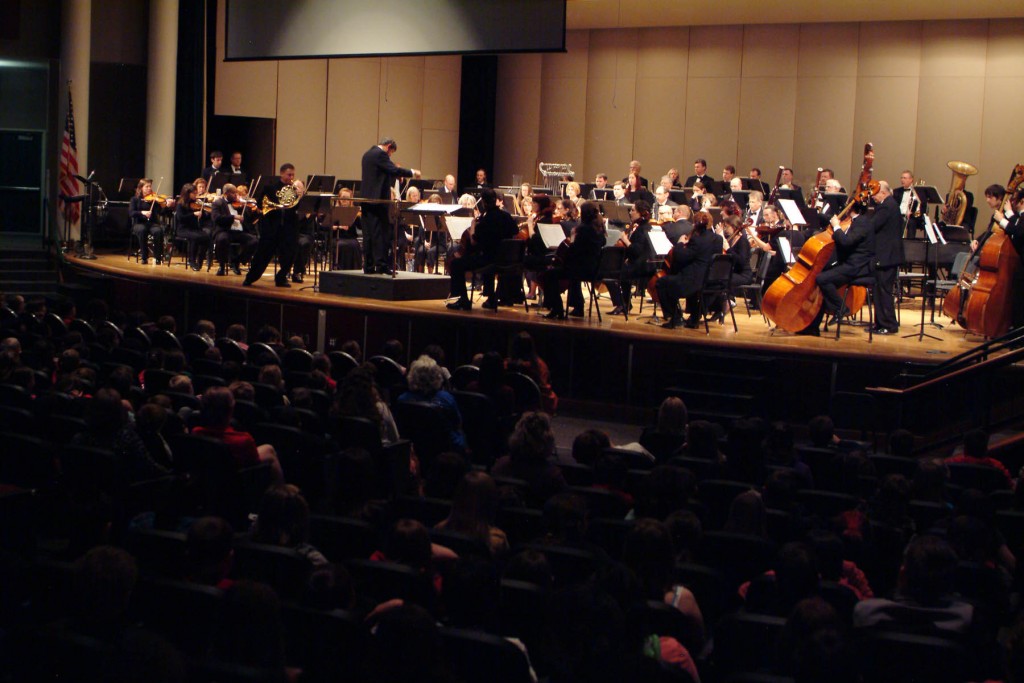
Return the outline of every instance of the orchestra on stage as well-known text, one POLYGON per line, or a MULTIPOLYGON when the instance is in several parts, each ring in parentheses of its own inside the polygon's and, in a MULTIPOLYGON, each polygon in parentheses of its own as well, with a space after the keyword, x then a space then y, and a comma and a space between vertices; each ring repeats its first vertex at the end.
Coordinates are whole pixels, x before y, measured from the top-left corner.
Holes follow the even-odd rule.
POLYGON ((629 317, 636 295, 653 301, 653 321, 668 329, 725 321, 741 298, 780 331, 818 336, 821 325, 841 324, 869 305, 871 334, 898 334, 897 299, 914 283, 933 302, 942 296, 942 311, 968 331, 991 338, 1024 324, 1024 218, 1024 166, 1016 165, 1007 184, 986 187, 982 196, 994 215, 986 229, 975 231, 978 208, 966 183, 978 169, 963 161, 951 161, 952 184, 944 198, 907 168, 893 184, 872 174, 875 149, 867 144, 860 176, 846 185, 828 168, 818 168, 810 192, 796 184, 794 169, 780 165, 772 183, 754 166, 744 175, 726 164, 717 180, 703 157, 693 160, 693 173, 683 180, 675 167, 649 181, 639 160, 631 160, 621 181, 599 172, 591 183, 577 179, 570 164, 539 164, 538 183, 491 184, 484 169, 477 169, 473 183, 459 191, 453 174, 433 181, 392 161, 398 142, 385 136, 363 155, 361 178, 346 180, 319 174, 300 179, 293 164, 283 163, 275 177, 250 176, 242 167, 242 152, 232 151, 229 164, 218 149, 210 152, 210 165, 175 195, 159 194, 163 180, 140 179, 129 204, 132 255, 143 262, 169 263, 176 248, 190 269, 217 267, 217 277, 242 276, 241 286, 253 286, 272 265, 276 287, 289 287, 326 270, 361 270, 367 276, 395 277, 400 271, 413 270, 451 278, 449 309, 469 312, 473 306, 470 292, 481 284, 484 309, 533 303, 547 319, 584 318, 586 286, 594 309, 598 292, 606 291, 614 307, 604 313, 629 317), (920 278, 901 277, 911 266, 920 270, 920 278))

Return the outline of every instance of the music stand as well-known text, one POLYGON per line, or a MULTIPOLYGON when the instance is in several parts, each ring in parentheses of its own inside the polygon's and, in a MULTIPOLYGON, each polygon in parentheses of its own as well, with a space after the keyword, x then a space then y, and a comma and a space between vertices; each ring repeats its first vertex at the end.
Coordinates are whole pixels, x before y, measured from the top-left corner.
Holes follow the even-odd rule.
POLYGON ((320 260, 316 252, 316 232, 319 227, 319 217, 322 213, 320 210, 322 203, 327 198, 318 194, 304 194, 300 199, 296 207, 296 216, 303 215, 307 216, 306 221, 312 216, 314 223, 310 259, 313 269, 313 284, 306 286, 300 288, 300 291, 310 289, 315 292, 319 292, 319 283, 318 278, 320 269, 319 264, 320 260))
POLYGON ((680 205, 688 205, 692 196, 692 188, 690 189, 682 190, 674 189, 669 192, 670 199, 680 205))
POLYGON ((741 209, 745 211, 748 205, 749 191, 743 190, 735 190, 731 192, 732 199, 738 204, 741 209))
MULTIPOLYGON (((71 196, 62 193, 58 196, 64 204, 64 239, 62 242, 61 253, 66 253, 70 247, 71 241, 71 220, 70 216, 72 203, 81 203, 86 199, 87 195, 83 194, 71 196)), ((81 213, 82 216, 84 220, 84 213, 81 213)))
POLYGON ((614 192, 613 188, 606 187, 604 188, 598 188, 594 187, 592 191, 594 195, 594 200, 601 201, 614 200, 614 192))
POLYGON ((333 191, 335 184, 335 176, 331 175, 308 175, 306 186, 306 193, 337 194, 333 191))
POLYGON ((331 227, 329 249, 331 253, 331 258, 330 265, 331 269, 337 268, 338 244, 336 235, 337 229, 341 226, 345 226, 349 228, 354 224, 359 213, 359 207, 354 205, 348 200, 344 200, 350 203, 346 206, 336 201, 332 201, 330 217, 330 223, 331 227))
POLYGON ((116 200, 121 201, 128 202, 133 195, 140 179, 133 177, 122 177, 119 181, 118 188, 116 194, 116 200))
POLYGON ((239 173, 235 173, 217 172, 210 178, 207 189, 207 193, 219 193, 225 185, 230 183, 236 187, 241 184, 245 184, 246 180, 246 175, 239 173))
POLYGON ((926 337, 939 341, 943 341, 939 337, 925 333, 925 315, 927 306, 928 296, 926 291, 929 283, 932 287, 931 297, 932 303, 932 316, 930 324, 940 330, 944 326, 934 321, 934 312, 938 271, 938 262, 939 248, 946 240, 937 224, 932 224, 929 231, 926 224, 926 236, 928 240, 926 244, 926 250, 931 251, 933 255, 932 269, 933 275, 932 279, 928 279, 926 275, 922 285, 921 296, 922 300, 919 330, 918 334, 903 335, 903 339, 917 336, 920 343, 926 337))
MULTIPOLYGON (((435 234, 448 230, 447 221, 442 219, 447 216, 453 216, 472 217, 472 210, 457 204, 440 204, 425 202, 406 207, 402 212, 417 218, 422 230, 426 232, 435 232, 435 234)), ((437 245, 439 250, 441 245, 437 245)))
POLYGON ((339 179, 334 183, 333 192, 335 195, 339 194, 341 189, 345 188, 353 191, 353 195, 357 194, 360 188, 361 182, 362 181, 349 179, 339 179))
POLYGON ((84 184, 85 190, 83 195, 82 220, 80 242, 82 246, 82 254, 78 257, 84 260, 93 260, 97 258, 93 252, 92 245, 92 234, 95 219, 93 194, 98 185, 93 179, 95 172, 86 177, 76 175, 72 176, 84 184))

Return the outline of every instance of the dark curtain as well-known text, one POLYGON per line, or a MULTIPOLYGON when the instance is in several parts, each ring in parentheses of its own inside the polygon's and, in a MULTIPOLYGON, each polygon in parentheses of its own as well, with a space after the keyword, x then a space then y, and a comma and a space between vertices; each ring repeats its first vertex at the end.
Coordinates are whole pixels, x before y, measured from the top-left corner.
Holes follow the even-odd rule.
POLYGON ((495 103, 498 60, 496 56, 462 56, 458 168, 458 188, 466 187, 474 182, 475 173, 478 168, 484 168, 492 184, 497 184, 493 174, 495 127, 495 103))
POLYGON ((203 0, 179 0, 177 84, 175 124, 174 190, 168 193, 175 193, 185 183, 197 177, 204 167, 205 156, 203 148, 204 90, 204 53, 206 46, 205 24, 207 3, 203 0))

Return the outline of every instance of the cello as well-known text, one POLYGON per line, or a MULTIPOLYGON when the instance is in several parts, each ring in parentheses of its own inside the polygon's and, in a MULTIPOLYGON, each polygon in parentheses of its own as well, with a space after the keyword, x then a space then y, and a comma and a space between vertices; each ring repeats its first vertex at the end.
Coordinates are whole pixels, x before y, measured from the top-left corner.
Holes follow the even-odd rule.
MULTIPOLYGON (((1000 225, 996 224, 981 250, 974 284, 970 289, 964 310, 965 328, 970 332, 989 338, 994 338, 1006 333, 1010 329, 1013 297, 1012 284, 1015 271, 1020 265, 1020 258, 1012 242, 1000 225)), ((1015 201, 1024 180, 1024 165, 1017 164, 1007 185, 1004 201, 1015 201)))
MULTIPOLYGON (((779 327, 792 333, 804 330, 814 322, 823 304, 823 296, 816 284, 816 278, 831 261, 835 246, 831 227, 807 239, 790 269, 775 280, 765 293, 762 302, 762 309, 766 316, 779 327)), ((865 202, 878 191, 878 182, 872 179, 873 145, 867 142, 864 151, 864 159, 856 190, 845 208, 836 216, 841 221, 848 220, 846 216, 855 204, 865 202)), ((852 312, 858 310, 864 303, 865 295, 861 288, 854 288, 853 301, 847 305, 852 312)))

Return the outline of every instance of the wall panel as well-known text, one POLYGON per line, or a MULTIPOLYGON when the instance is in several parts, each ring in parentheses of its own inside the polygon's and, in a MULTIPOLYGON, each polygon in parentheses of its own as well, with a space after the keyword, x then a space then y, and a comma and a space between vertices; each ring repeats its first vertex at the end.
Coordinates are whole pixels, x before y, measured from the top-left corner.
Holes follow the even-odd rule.
POLYGON ((327 91, 323 86, 327 81, 327 60, 289 60, 280 63, 280 82, 278 90, 278 112, 275 156, 277 161, 275 167, 287 161, 295 165, 297 177, 303 179, 310 174, 322 174, 325 170, 325 147, 327 120, 327 91))
POLYGON ((327 173, 334 174, 337 178, 358 179, 361 175, 361 156, 377 141, 379 104, 377 89, 381 76, 381 60, 374 58, 361 59, 329 60, 327 89, 328 99, 326 142, 327 173))
POLYGON ((495 124, 494 177, 507 178, 514 174, 522 174, 524 179, 532 181, 539 151, 539 135, 541 119, 541 82, 542 60, 541 55, 507 55, 498 60, 498 85, 496 95, 496 120, 495 124))

